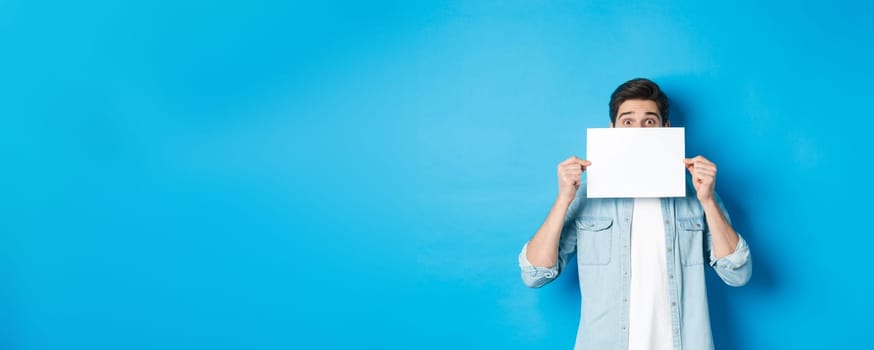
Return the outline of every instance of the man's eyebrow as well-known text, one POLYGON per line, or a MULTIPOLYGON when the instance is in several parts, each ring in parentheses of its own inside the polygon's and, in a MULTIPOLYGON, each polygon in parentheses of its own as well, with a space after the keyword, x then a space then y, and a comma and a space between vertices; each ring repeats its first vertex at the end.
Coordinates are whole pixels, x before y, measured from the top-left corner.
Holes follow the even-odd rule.
MULTIPOLYGON (((643 114, 648 115, 652 115, 661 118, 661 117, 658 113, 654 112, 646 112, 643 114)), ((631 114, 634 112, 630 111, 629 112, 625 112, 618 115, 617 118, 618 118, 625 115, 631 114)))

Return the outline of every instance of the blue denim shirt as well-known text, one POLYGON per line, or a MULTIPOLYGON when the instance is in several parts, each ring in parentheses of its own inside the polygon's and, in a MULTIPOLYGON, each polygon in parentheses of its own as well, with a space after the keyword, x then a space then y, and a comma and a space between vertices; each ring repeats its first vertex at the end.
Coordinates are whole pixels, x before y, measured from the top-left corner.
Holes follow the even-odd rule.
MULTIPOLYGON (((628 348, 631 224, 633 199, 600 198, 586 199, 585 182, 569 207, 559 244, 558 264, 551 267, 534 267, 526 258, 526 243, 519 256, 522 280, 527 286, 537 288, 554 280, 576 253, 582 302, 582 308, 575 349, 616 350, 628 348)), ((665 248, 674 349, 699 350, 713 348, 705 284, 704 265, 705 260, 727 285, 742 286, 750 279, 752 266, 749 249, 741 236, 733 254, 718 259, 713 255, 710 234, 702 207, 696 197, 694 190, 689 188, 685 198, 661 198, 666 235, 665 248)), ((718 195, 717 201, 725 217, 730 220, 718 195)))

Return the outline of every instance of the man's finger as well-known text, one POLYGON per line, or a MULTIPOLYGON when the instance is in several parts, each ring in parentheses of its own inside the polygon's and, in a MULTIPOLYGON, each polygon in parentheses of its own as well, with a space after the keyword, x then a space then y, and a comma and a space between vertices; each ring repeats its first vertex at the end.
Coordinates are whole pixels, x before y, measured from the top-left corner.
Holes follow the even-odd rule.
POLYGON ((716 171, 711 169, 696 168, 695 171, 698 174, 705 174, 710 175, 712 176, 716 174, 716 171))
POLYGON ((703 179, 708 180, 706 179, 713 180, 715 178, 714 176, 706 174, 698 174, 697 177, 703 179))
POLYGON ((582 169, 580 165, 573 164, 570 164, 563 166, 561 170, 564 172, 573 171, 577 171, 582 172, 582 169))
POLYGON ((702 164, 696 164, 695 167, 697 169, 701 169, 711 171, 716 171, 716 167, 712 165, 702 164))
POLYGON ((706 158, 700 155, 697 156, 692 159, 703 164, 715 165, 713 162, 706 158))
POLYGON ((575 163, 580 160, 579 158, 575 156, 572 156, 568 158, 559 163, 559 166, 569 164, 575 163))

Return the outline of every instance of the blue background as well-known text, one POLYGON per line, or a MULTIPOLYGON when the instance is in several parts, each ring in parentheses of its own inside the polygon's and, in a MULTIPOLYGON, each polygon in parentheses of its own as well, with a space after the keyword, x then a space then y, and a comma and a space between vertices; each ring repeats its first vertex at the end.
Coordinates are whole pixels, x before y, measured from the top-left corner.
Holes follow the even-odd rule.
POLYGON ((555 164, 572 154, 585 155, 585 127, 607 127, 609 93, 624 80, 644 75, 658 81, 674 101, 674 125, 687 127, 687 154, 704 154, 720 166, 717 188, 755 256, 754 277, 745 288, 729 288, 707 277, 717 349, 848 348, 870 343, 872 293, 869 177, 874 6, 869 2, 671 2, 659 5, 642 2, 441 1, 364 3, 259 1, 0 1, 0 349, 194 349, 444 348, 559 349, 572 347, 580 313, 575 269, 541 290, 526 289, 519 279, 516 255, 544 218, 556 193, 555 164))

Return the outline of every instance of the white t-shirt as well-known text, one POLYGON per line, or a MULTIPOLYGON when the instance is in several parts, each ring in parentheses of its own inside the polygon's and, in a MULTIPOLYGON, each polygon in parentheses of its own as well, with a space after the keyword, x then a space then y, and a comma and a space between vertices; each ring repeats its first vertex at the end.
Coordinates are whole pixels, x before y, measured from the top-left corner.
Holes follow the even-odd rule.
POLYGON ((660 198, 634 198, 631 234, 631 270, 629 310, 629 350, 669 350, 673 348, 671 313, 668 291, 666 260, 665 227, 663 220, 660 198))

